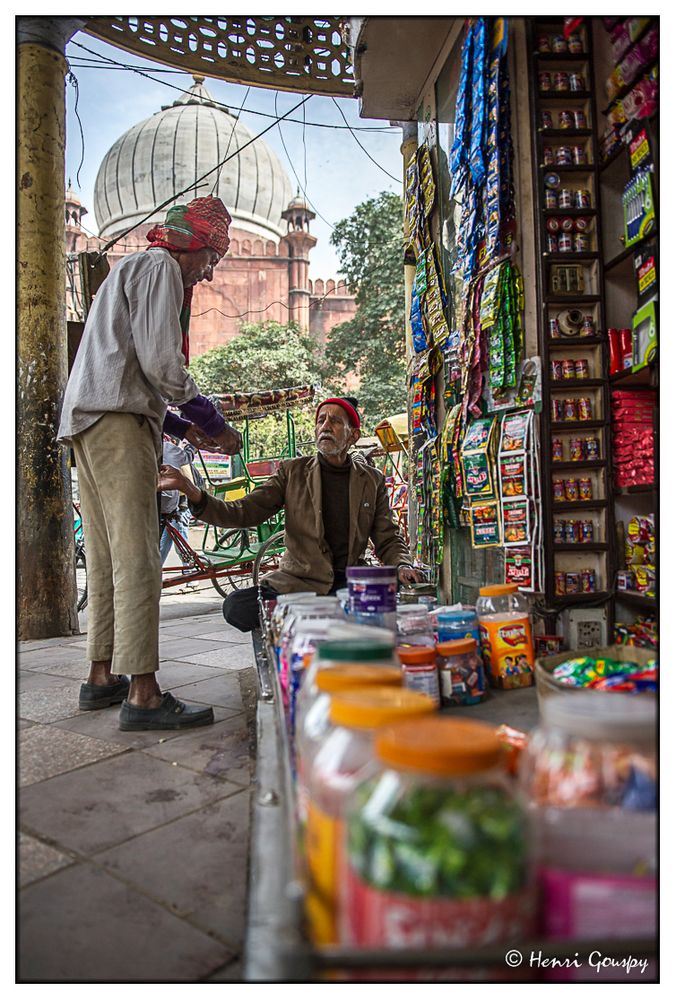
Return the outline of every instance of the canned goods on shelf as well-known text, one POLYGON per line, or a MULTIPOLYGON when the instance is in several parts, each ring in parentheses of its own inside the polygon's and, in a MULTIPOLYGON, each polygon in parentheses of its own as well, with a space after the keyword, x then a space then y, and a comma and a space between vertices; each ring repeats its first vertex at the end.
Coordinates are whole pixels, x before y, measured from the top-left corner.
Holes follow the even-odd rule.
POLYGON ((544 129, 553 129, 553 121, 551 112, 543 110, 540 115, 541 127, 544 129))
POLYGON ((565 495, 564 480, 560 479, 555 479, 552 484, 552 494, 555 502, 561 502, 565 500, 565 495))
POLYGON ((574 227, 576 231, 581 233, 586 231, 589 228, 591 220, 585 217, 577 217, 574 221, 574 227))
POLYGON ((547 53, 551 52, 550 41, 549 36, 545 35, 538 36, 537 48, 540 53, 547 53))
POLYGON ((552 233, 548 233, 546 237, 546 244, 547 252, 552 253, 556 253, 558 249, 558 239, 556 235, 552 233))
POLYGON ((591 569, 580 570, 579 578, 580 576, 580 591, 583 593, 594 593, 596 590, 596 571, 591 569))
POLYGON ((561 422, 563 419, 563 404, 562 400, 555 398, 551 398, 551 418, 553 422, 561 422))
POLYGON ((559 146, 556 151, 556 164, 562 166, 573 165, 573 156, 571 147, 567 146, 559 146))
POLYGON ((587 359, 584 358, 580 359, 576 359, 574 363, 575 373, 575 377, 579 379, 588 379, 590 376, 589 363, 587 359))
POLYGON ((558 571, 554 573, 555 595, 558 596, 564 596, 566 592, 565 583, 566 585, 566 573, 558 571))
POLYGON ((545 208, 550 209, 556 209, 558 204, 556 191, 550 189, 546 189, 545 194, 545 208))
POLYGON ((571 359, 566 359, 562 361, 562 378, 567 380, 569 379, 573 379, 576 377, 575 372, 575 361, 571 359))
POLYGON ((575 253, 585 253, 590 251, 590 239, 588 235, 584 233, 576 232, 573 238, 573 248, 575 253))
POLYGON ((599 440, 595 437, 587 437, 584 443, 586 456, 588 460, 597 460, 600 456, 600 449, 599 440))
POLYGON ((561 188, 558 193, 558 207, 562 209, 569 209, 573 207, 574 203, 573 192, 569 189, 561 188))
POLYGON ((569 90, 572 92, 583 92, 586 88, 584 77, 581 73, 572 72, 568 74, 569 90))
POLYGON ((587 397, 580 397, 577 401, 577 420, 584 421, 593 419, 593 407, 591 398, 587 397))
POLYGON ((543 149, 543 164, 547 166, 555 164, 555 157, 553 147, 549 146, 545 146, 543 149))
POLYGON ((590 477, 579 478, 578 484, 579 500, 593 500, 592 482, 590 477))
POLYGON ((562 362, 558 359, 552 359, 550 363, 550 376, 552 380, 557 381, 561 380, 563 376, 562 373, 562 362))
POLYGON ((560 336, 560 331, 558 322, 558 318, 549 318, 549 331, 550 337, 558 339, 560 336))
POLYGON ((572 54, 579 54, 583 52, 583 45, 581 36, 578 34, 571 34, 568 38, 568 51, 572 54))
POLYGON ((548 218, 546 224, 547 230, 551 233, 557 233, 560 228, 560 222, 558 218, 553 216, 548 218))
POLYGON ((553 534, 555 543, 560 544, 565 541, 565 522, 560 520, 554 520, 554 530, 553 534))
POLYGON ((567 544, 573 544, 577 542, 578 536, 578 530, 577 528, 578 522, 572 520, 564 521, 564 542, 567 544))
POLYGON ((592 315, 585 315, 580 330, 580 336, 584 337, 587 336, 594 336, 596 332, 596 328, 594 318, 592 315))
POLYGON ((558 238, 558 253, 570 253, 573 249, 573 242, 569 233, 561 232, 558 238))
POLYGON ((557 35, 552 37, 551 44, 551 51, 555 53, 563 53, 569 50, 568 49, 566 38, 562 35, 557 35))
POLYGON ((563 443, 562 439, 558 438, 553 438, 551 444, 552 442, 552 461, 563 461, 564 459, 563 443))
POLYGON ((594 523, 590 520, 583 520, 581 523, 580 538, 580 542, 584 544, 591 544, 594 540, 594 523))
POLYGON ((577 572, 565 572, 565 594, 575 594, 580 592, 580 574, 577 572))
POLYGON ((571 398, 563 399, 563 421, 576 421, 578 418, 578 414, 577 399, 571 398))
POLYGON ((573 502, 580 499, 579 490, 579 484, 577 479, 569 478, 564 481, 564 492, 565 500, 569 502, 573 502))
POLYGON ((575 120, 573 112, 569 110, 563 110, 559 112, 559 128, 562 130, 575 128, 575 120))
POLYGON ((577 129, 582 130, 587 128, 587 118, 585 112, 580 110, 575 110, 573 113, 573 118, 574 128, 577 129))
POLYGON ((538 84, 540 91, 544 92, 552 90, 552 78, 550 72, 540 72, 538 75, 538 84))
POLYGON ((575 207, 579 209, 591 208, 591 191, 584 189, 579 189, 575 191, 575 207))
POLYGON ((577 165, 583 165, 587 163, 587 153, 585 147, 580 145, 572 146, 573 163, 577 165))
POLYGON ((563 216, 560 221, 560 227, 562 231, 572 233, 574 228, 574 219, 569 216, 563 216))
POLYGON ((570 461, 583 461, 585 456, 584 451, 583 440, 579 437, 574 437, 570 439, 569 446, 570 461))
MULTIPOLYGON (((554 90, 558 92, 565 92, 570 89, 569 80, 569 73, 560 71, 554 74, 553 82, 554 84, 554 90)), ((551 77, 550 79, 550 86, 551 84, 551 77)))

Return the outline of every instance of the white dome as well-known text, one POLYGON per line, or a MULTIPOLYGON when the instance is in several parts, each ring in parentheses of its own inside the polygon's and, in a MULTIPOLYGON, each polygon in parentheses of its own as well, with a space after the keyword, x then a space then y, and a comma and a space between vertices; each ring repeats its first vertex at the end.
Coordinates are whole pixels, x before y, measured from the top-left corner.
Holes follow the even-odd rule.
MULTIPOLYGON (((94 208, 100 236, 107 239, 140 222, 158 205, 167 201, 252 138, 252 133, 220 105, 215 104, 201 77, 195 77, 193 86, 181 99, 131 128, 115 142, 102 161, 95 183, 94 208)), ((150 216, 147 223, 163 221, 170 204, 187 202, 196 197, 214 194, 221 198, 232 216, 234 225, 268 239, 278 239, 287 232, 281 216, 290 201, 292 190, 288 177, 278 158, 262 139, 258 139, 238 155, 229 160, 221 170, 209 174, 200 186, 191 189, 150 216)))

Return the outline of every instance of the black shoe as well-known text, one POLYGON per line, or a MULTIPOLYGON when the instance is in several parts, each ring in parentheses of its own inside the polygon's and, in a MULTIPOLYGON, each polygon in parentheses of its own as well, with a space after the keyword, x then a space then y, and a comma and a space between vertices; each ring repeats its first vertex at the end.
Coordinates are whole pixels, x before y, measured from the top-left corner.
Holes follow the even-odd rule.
POLYGON ((160 706, 154 709, 144 709, 131 704, 125 699, 122 704, 120 715, 119 729, 125 731, 162 730, 177 730, 208 725, 214 723, 214 713, 211 707, 190 706, 177 699, 171 693, 167 692, 162 697, 160 706))
POLYGON ((130 686, 130 682, 126 676, 120 675, 115 683, 108 685, 95 685, 84 682, 81 686, 79 696, 79 710, 84 711, 102 709, 122 702, 127 696, 130 686))

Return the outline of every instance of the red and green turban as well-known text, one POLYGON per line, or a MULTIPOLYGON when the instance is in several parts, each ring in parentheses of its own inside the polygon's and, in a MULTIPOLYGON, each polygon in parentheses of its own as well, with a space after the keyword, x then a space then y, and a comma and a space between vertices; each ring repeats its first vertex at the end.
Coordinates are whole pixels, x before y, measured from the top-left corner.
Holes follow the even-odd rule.
POLYGON ((195 199, 186 205, 176 205, 169 209, 163 224, 154 226, 147 235, 151 246, 186 252, 196 251, 208 247, 223 256, 228 248, 228 231, 232 218, 220 198, 210 196, 195 199))

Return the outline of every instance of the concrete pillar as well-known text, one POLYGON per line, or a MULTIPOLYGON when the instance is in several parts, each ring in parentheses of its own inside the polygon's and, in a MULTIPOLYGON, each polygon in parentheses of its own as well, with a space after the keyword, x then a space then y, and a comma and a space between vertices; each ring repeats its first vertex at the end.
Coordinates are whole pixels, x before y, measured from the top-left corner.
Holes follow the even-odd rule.
POLYGON ((18 233, 18 524, 18 630, 20 639, 39 638, 71 634, 78 631, 73 542, 73 523, 67 451, 55 442, 67 372, 67 336, 65 302, 64 220, 65 170, 65 43, 84 22, 73 18, 18 18, 18 144, 17 203, 18 233))

